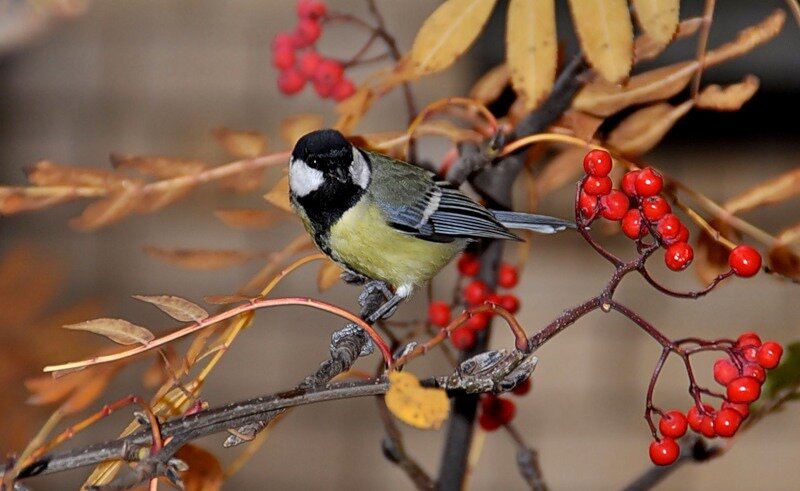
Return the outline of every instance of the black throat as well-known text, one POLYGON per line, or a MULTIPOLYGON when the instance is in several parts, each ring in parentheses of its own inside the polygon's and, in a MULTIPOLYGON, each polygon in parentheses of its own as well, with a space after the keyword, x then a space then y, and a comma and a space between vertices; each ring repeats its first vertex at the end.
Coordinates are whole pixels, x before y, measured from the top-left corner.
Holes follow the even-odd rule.
POLYGON ((324 244, 331 228, 341 217, 363 197, 365 190, 359 186, 349 181, 343 183, 338 181, 326 180, 320 188, 303 197, 293 196, 298 205, 302 207, 314 229, 314 239, 318 246, 325 249, 324 244))

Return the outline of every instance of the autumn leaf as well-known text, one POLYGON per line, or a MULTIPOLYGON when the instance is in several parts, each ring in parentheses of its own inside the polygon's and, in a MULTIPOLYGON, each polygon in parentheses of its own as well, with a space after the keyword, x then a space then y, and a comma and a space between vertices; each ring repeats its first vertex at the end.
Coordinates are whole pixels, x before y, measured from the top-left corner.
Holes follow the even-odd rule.
POLYGON ((56 402, 63 401, 60 407, 65 414, 73 414, 86 408, 99 398, 114 376, 124 364, 112 364, 108 365, 90 367, 81 371, 73 372, 57 378, 47 375, 26 379, 24 382, 26 387, 32 394, 27 401, 28 404, 37 405, 44 405, 56 402))
POLYGON ((289 186, 288 175, 282 177, 270 191, 263 196, 266 201, 283 210, 288 212, 292 212, 292 210, 289 199, 289 186))
POLYGON ((753 209, 758 207, 783 201, 800 194, 800 168, 796 168, 778 176, 761 182, 738 195, 727 200, 723 206, 727 211, 734 214, 739 212, 753 209))
POLYGON ((100 318, 75 324, 63 325, 64 329, 87 331, 104 336, 119 344, 126 345, 139 344, 146 345, 156 337, 147 329, 141 326, 136 325, 122 319, 108 318, 100 318))
POLYGON ((672 39, 676 32, 679 21, 679 0, 632 0, 635 14, 638 21, 643 30, 656 45, 666 46, 672 39))
POLYGON ((619 83, 628 77, 632 65, 633 51, 633 28, 626 0, 570 0, 569 3, 579 40, 589 62, 601 77, 611 83, 619 83))
POLYGON ((0 186, 0 216, 6 215, 10 215, 22 212, 36 210, 73 200, 79 196, 73 189, 69 188, 48 189, 47 193, 41 193, 42 189, 38 188, 12 187, 8 187, 0 186))
POLYGON ((786 14, 783 10, 776 10, 761 22, 755 25, 742 30, 734 41, 725 44, 717 48, 706 53, 705 60, 706 66, 712 66, 747 53, 756 47, 767 42, 776 36, 780 31, 784 23, 786 14))
POLYGON ((757 92, 759 85, 759 79, 752 75, 747 75, 741 82, 724 87, 714 84, 705 87, 696 99, 696 107, 704 109, 711 109, 719 111, 737 111, 757 92))
POLYGON ((188 300, 177 296, 167 295, 152 296, 142 295, 132 295, 135 299, 152 304, 176 320, 184 322, 195 322, 200 321, 210 316, 203 308, 188 300))
POLYGON ((238 303, 251 300, 251 298, 246 296, 240 295, 211 295, 203 297, 207 303, 215 305, 226 305, 231 304, 238 303))
POLYGON ((778 243, 769 250, 767 259, 769 265, 769 269, 788 278, 800 280, 800 256, 792 247, 778 243))
POLYGON ((490 69, 480 77, 478 81, 474 84, 469 93, 469 98, 477 101, 485 105, 489 104, 497 99, 508 84, 510 80, 510 71, 508 65, 504 63, 490 69))
POLYGON ((255 131, 236 131, 222 127, 213 130, 212 135, 217 141, 228 153, 237 158, 244 159, 256 157, 265 153, 267 148, 267 138, 255 131))
POLYGON ((260 255, 241 251, 233 250, 192 249, 178 248, 172 249, 146 245, 142 248, 144 252, 165 262, 188 269, 201 270, 212 270, 230 267, 240 265, 260 255))
POLYGON ((247 230, 268 228, 283 217, 277 213, 270 210, 251 208, 238 208, 234 209, 220 209, 214 211, 214 215, 226 225, 235 229, 247 230))
POLYGON ((339 281, 342 270, 337 264, 332 261, 325 261, 320 268, 317 277, 317 285, 320 292, 322 292, 330 288, 339 281))
POLYGON ((282 138, 289 148, 293 148, 298 140, 307 133, 322 128, 324 124, 324 120, 322 116, 318 114, 299 114, 301 115, 290 116, 282 121, 280 127, 280 131, 282 138))
POLYGON ((113 193, 108 197, 88 205, 79 216, 70 220, 70 225, 78 230, 87 231, 93 231, 111 224, 118 221, 134 212, 139 205, 142 196, 141 187, 125 187, 121 191, 113 193))
MULTIPOLYGON (((707 284, 714 280, 718 275, 727 271, 730 269, 728 261, 730 250, 705 231, 701 230, 694 248, 695 252, 694 265, 695 274, 703 284, 707 284)), ((714 220, 709 223, 721 236, 738 243, 740 237, 738 232, 729 225, 719 220, 714 220)))
POLYGON ((116 169, 132 169, 144 175, 154 177, 160 179, 167 179, 199 173, 207 168, 207 164, 200 160, 180 157, 148 156, 139 156, 124 154, 112 153, 110 157, 111 163, 116 169))
MULTIPOLYGON (((649 34, 645 33, 636 38, 634 42, 634 63, 649 60, 655 58, 662 53, 666 46, 653 39, 649 34)), ((674 40, 682 39, 693 35, 703 23, 702 17, 694 17, 680 21, 674 40)))
POLYGON ((626 156, 638 156, 644 154, 652 148, 661 140, 677 121, 693 107, 693 101, 687 101, 676 107, 666 103, 660 103, 636 111, 620 123, 608 136, 607 143, 626 156))
POLYGON ((29 182, 37 186, 65 186, 110 188, 117 188, 123 185, 126 179, 109 170, 103 169, 62 164, 47 160, 42 160, 24 170, 29 182))
POLYGON ((188 469, 179 473, 183 484, 184 491, 217 491, 221 490, 224 479, 223 469, 218 459, 210 452, 194 444, 183 445, 176 453, 175 456, 187 464, 188 469))
POLYGON ((427 18, 417 34, 411 50, 410 62, 414 75, 419 76, 441 71, 449 67, 464 53, 469 49, 482 30, 494 7, 496 0, 447 0, 442 4, 427 18))
POLYGON ((548 162, 536 178, 534 182, 534 192, 537 196, 541 197, 569 183, 573 183, 577 181, 579 176, 584 172, 582 164, 583 157, 586 153, 586 149, 570 147, 564 150, 548 162))
POLYGON ((506 38, 506 56, 512 85, 517 93, 524 99, 525 109, 529 111, 535 109, 544 96, 550 92, 555 79, 557 64, 557 45, 555 7, 554 0, 511 0, 508 7, 506 38))
POLYGON ((446 393, 443 389, 422 387, 417 377, 408 372, 391 371, 388 375, 390 386, 385 398, 386 405, 393 415, 408 425, 421 429, 438 429, 447 418, 449 413, 449 403, 446 393))
POLYGON ((600 118, 584 112, 570 109, 563 113, 562 117, 559 124, 571 130, 574 135, 582 140, 589 142, 593 139, 600 126, 604 121, 604 118, 600 118))

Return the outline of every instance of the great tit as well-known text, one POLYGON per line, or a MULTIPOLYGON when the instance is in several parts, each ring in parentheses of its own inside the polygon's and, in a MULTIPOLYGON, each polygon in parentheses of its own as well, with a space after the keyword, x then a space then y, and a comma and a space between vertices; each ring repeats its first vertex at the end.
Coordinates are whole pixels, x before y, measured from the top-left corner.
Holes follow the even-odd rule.
POLYGON ((472 241, 485 238, 520 240, 509 228, 551 233, 575 227, 573 222, 546 216, 487 209, 432 173, 411 164, 356 147, 335 129, 322 129, 304 135, 295 145, 289 163, 290 203, 318 248, 352 275, 385 282, 394 290, 394 295, 371 320, 377 320, 435 275, 472 241))

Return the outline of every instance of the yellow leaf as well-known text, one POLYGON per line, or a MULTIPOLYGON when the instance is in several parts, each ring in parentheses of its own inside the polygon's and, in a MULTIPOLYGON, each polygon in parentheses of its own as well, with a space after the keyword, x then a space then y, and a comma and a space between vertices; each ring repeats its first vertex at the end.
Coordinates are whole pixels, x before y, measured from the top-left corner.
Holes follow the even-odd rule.
MULTIPOLYGON (((655 58, 666 48, 666 44, 662 44, 658 42, 645 32, 645 33, 637 37, 634 42, 634 63, 655 58)), ((696 32, 703 23, 702 18, 698 17, 693 17, 680 22, 674 40, 682 39, 692 35, 696 32)))
POLYGON ((280 132, 283 139, 291 149, 296 143, 301 137, 310 132, 319 129, 323 127, 324 121, 323 117, 318 114, 302 114, 291 116, 285 119, 281 123, 280 132))
POLYGON ((140 204, 142 195, 141 188, 138 186, 124 187, 120 192, 115 192, 106 198, 91 204, 85 208, 81 215, 70 220, 70 225, 78 230, 87 231, 92 231, 106 226, 120 220, 135 211, 140 204))
POLYGON ((711 66, 727 60, 747 53, 756 47, 767 42, 776 36, 782 28, 786 15, 783 10, 778 9, 771 14, 760 23, 742 30, 734 41, 725 44, 707 53, 705 59, 706 66, 711 66))
POLYGON ((723 206, 728 211, 733 214, 765 205, 780 202, 800 194, 800 168, 796 168, 776 177, 763 181, 748 189, 742 193, 728 200, 723 206))
POLYGON ((508 65, 504 63, 494 67, 487 72, 474 84, 469 93, 469 98, 477 101, 485 105, 489 104, 497 99, 501 94, 510 79, 510 71, 508 65))
POLYGON ((666 103, 660 103, 639 110, 630 115, 612 131, 607 140, 608 144, 627 156, 637 156, 646 152, 655 146, 681 117, 687 113, 693 106, 693 101, 688 101, 676 107, 666 103))
POLYGON ((388 376, 390 383, 390 387, 385 397, 386 405, 395 417, 407 424, 420 429, 438 429, 447 418, 449 414, 449 403, 445 390, 437 388, 423 388, 420 384, 418 378, 411 373, 392 371, 388 376))
POLYGON ((416 36, 411 52, 411 65, 417 75, 424 75, 444 70, 454 63, 473 43, 488 20, 497 0, 447 0, 434 11, 426 20, 416 36))
POLYGON ((133 295, 133 298, 152 304, 175 319, 184 322, 200 321, 210 316, 203 308, 192 302, 181 297, 169 295, 150 296, 142 295, 133 295))
POLYGON ((154 156, 140 156, 125 154, 112 153, 110 157, 112 166, 119 169, 132 169, 142 174, 160 179, 166 179, 199 173, 207 168, 207 165, 202 161, 195 159, 176 157, 154 156))
POLYGON ((214 211, 214 215, 226 225, 232 228, 245 230, 252 229, 262 229, 267 228, 273 224, 281 218, 280 214, 270 210, 250 208, 237 208, 235 209, 220 209, 214 211))
POLYGON ((240 265, 258 256, 256 254, 233 250, 184 249, 172 249, 162 248, 146 245, 142 248, 144 252, 165 262, 188 269, 201 270, 211 270, 240 265))
POLYGON ((156 337, 147 329, 141 326, 136 325, 122 319, 106 318, 101 318, 74 324, 64 325, 64 329, 87 331, 104 336, 119 344, 125 345, 140 344, 146 345, 156 337))
POLYGON ((633 49, 633 29, 626 0, 570 0, 569 2, 578 37, 589 62, 599 75, 607 81, 613 83, 619 83, 628 77, 632 65, 633 49))
POLYGON ((555 79, 557 64, 557 45, 555 7, 554 0, 511 0, 508 8, 506 38, 506 56, 511 75, 512 85, 517 93, 524 99, 525 109, 530 111, 536 108, 538 104, 550 91, 555 79))
POLYGON ((696 105, 698 108, 709 109, 720 111, 736 111, 754 95, 758 89, 759 85, 759 79, 752 75, 747 75, 742 82, 729 85, 723 88, 719 85, 715 84, 705 87, 696 100, 696 105))
POLYGON ((272 189, 263 196, 266 201, 279 208, 285 211, 291 212, 292 210, 289 199, 289 186, 288 175, 281 178, 272 189))
POLYGON ((262 155, 266 152, 267 144, 266 138, 258 132, 250 131, 236 131, 223 127, 213 130, 212 135, 228 153, 237 158, 253 158, 262 155))
POLYGON ((679 0, 632 0, 636 16, 639 24, 652 41, 661 46, 666 46, 673 38, 676 32, 679 21, 679 0))
POLYGON ((584 112, 572 109, 568 109, 562 116, 559 125, 564 126, 570 130, 577 137, 585 141, 592 141, 599 127, 605 120, 584 112))
POLYGON ((337 264, 332 261, 325 261, 320 268, 317 278, 317 285, 320 292, 327 290, 339 281, 342 270, 337 264))
POLYGON ((43 160, 25 169, 29 182, 38 186, 71 186, 113 188, 121 187, 126 179, 108 170, 88 167, 84 167, 61 164, 47 160, 43 160))
POLYGON ((592 82, 582 89, 576 97, 573 103, 573 108, 588 112, 600 116, 609 116, 631 105, 666 99, 683 90, 691 79, 697 68, 697 62, 691 60, 655 69, 632 77, 625 86, 619 86, 599 79, 592 82))

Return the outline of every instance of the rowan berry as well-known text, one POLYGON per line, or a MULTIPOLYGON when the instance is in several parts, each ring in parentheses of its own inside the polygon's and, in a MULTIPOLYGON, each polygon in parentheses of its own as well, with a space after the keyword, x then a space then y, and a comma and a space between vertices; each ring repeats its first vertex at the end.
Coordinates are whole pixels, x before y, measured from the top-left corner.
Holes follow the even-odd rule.
POLYGON ((663 466, 670 465, 676 461, 680 454, 680 448, 673 438, 665 437, 660 440, 651 442, 649 449, 649 455, 652 462, 656 465, 663 466))
POLYGON ((517 268, 507 263, 504 263, 500 265, 498 273, 498 285, 504 288, 512 288, 516 286, 519 280, 517 268))
POLYGON ((461 275, 470 277, 475 276, 479 272, 480 268, 480 263, 478 258, 475 254, 467 253, 463 253, 459 258, 457 264, 457 269, 461 275))
POLYGON ((295 94, 302 90, 306 83, 306 79, 296 67, 289 67, 281 72, 278 78, 277 83, 280 92, 289 95, 295 94))
POLYGON ((610 178, 606 176, 599 177, 591 175, 586 177, 583 184, 583 189, 588 195, 601 196, 608 194, 612 188, 612 182, 610 178))
POLYGON ((500 297, 500 306, 512 314, 514 314, 519 311, 520 306, 520 302, 518 298, 514 295, 510 294, 505 294, 500 297))
POLYGON ((662 196, 651 196, 643 200, 642 205, 643 215, 652 222, 656 222, 658 221, 667 214, 671 212, 671 207, 662 196))
POLYGON ((700 433, 704 436, 708 438, 713 438, 716 436, 715 421, 716 412, 712 411, 707 415, 703 416, 700 425, 700 433))
POLYGON ((612 166, 612 159, 610 154, 606 151, 598 149, 594 149, 586 154, 583 161, 583 167, 587 175, 599 177, 605 177, 610 173, 612 166))
POLYGON ((670 245, 665 252, 665 263, 670 270, 677 271, 681 271, 690 265, 693 259, 693 249, 688 243, 681 242, 670 245))
POLYGON ((294 46, 298 48, 304 48, 313 44, 318 40, 322 32, 322 27, 319 21, 309 18, 301 19, 296 28, 294 35, 294 46))
POLYGON ((464 327, 472 331, 479 331, 484 329, 488 326, 489 322, 489 314, 481 312, 473 315, 465 322, 464 327))
POLYGON ((299 0, 297 3, 297 13, 298 17, 303 18, 318 19, 324 16, 328 12, 325 3, 315 0, 299 0))
POLYGON ((723 408, 715 414, 714 423, 714 429, 716 434, 722 437, 731 437, 736 433, 743 419, 742 415, 736 410, 732 408, 723 408))
POLYGON ((778 343, 773 341, 766 341, 759 349, 756 358, 759 365, 767 369, 772 369, 778 366, 779 363, 782 356, 783 350, 782 346, 778 343))
POLYGON ((462 351, 468 351, 475 347, 476 341, 475 332, 465 327, 461 327, 454 330, 450 334, 450 339, 453 346, 462 351))
POLYGON ((641 215, 638 209, 629 209, 624 216, 621 223, 621 227, 624 234, 631 239, 635 239, 639 238, 642 231, 641 215))
POLYGON ((319 65, 323 61, 323 57, 316 51, 312 50, 305 50, 300 56, 298 60, 298 67, 301 72, 304 75, 309 78, 313 78, 319 65))
POLYGON ((635 197, 636 195, 635 183, 640 171, 638 170, 634 170, 626 173, 623 177, 621 181, 621 189, 627 196, 631 197, 635 197))
POLYGON ((761 391, 761 385, 757 380, 751 377, 740 377, 730 382, 727 386, 726 389, 727 400, 735 403, 751 403, 759 398, 761 391))
POLYGON ((326 86, 330 91, 342 78, 344 73, 344 69, 342 64, 336 60, 324 59, 319 64, 314 74, 314 82, 326 86))
POLYGON ((274 67, 281 69, 285 69, 291 67, 295 62, 295 50, 290 46, 281 46, 274 49, 272 55, 272 62, 274 67))
POLYGON ((485 283, 479 280, 473 280, 464 288, 464 297, 468 304, 473 305, 478 305, 483 303, 486 299, 489 293, 489 289, 485 283))
POLYGON ((661 191, 663 186, 663 179, 661 175, 650 167, 646 167, 639 172, 634 183, 635 190, 637 195, 642 197, 646 197, 658 195, 661 191))
POLYGON ((600 197, 601 215, 608 220, 617 221, 621 220, 627 211, 629 206, 629 199, 625 194, 617 190, 612 190, 609 194, 600 197))
POLYGON ((739 245, 730 252, 729 259, 729 265, 736 275, 743 277, 750 277, 758 273, 761 267, 762 259, 758 251, 751 247, 746 245, 739 245))
POLYGON ((597 196, 591 195, 582 190, 581 190, 578 203, 582 217, 589 219, 594 217, 596 208, 597 208, 598 198, 597 196))
POLYGON ((669 213, 661 218, 658 222, 657 231, 661 237, 665 242, 675 238, 679 233, 683 225, 680 220, 676 215, 669 213))
POLYGON ((343 78, 333 86, 331 95, 335 101, 339 102, 344 100, 348 98, 354 94, 356 90, 355 86, 352 80, 347 78, 343 78))
POLYGON ((755 347, 757 348, 761 346, 762 342, 759 336, 754 332, 750 331, 746 331, 740 335, 737 339, 736 346, 738 348, 755 347))
POLYGON ((681 437, 686 433, 688 424, 687 420, 683 413, 677 410, 671 410, 664 414, 664 415, 659 422, 659 430, 663 436, 676 439, 681 437))
POLYGON ((488 395, 481 400, 481 408, 483 413, 499 421, 502 426, 512 421, 515 415, 516 408, 516 404, 512 401, 508 399, 492 395, 488 395))
POLYGON ((517 384, 512 390, 512 393, 518 396, 523 396, 527 394, 531 390, 532 384, 530 377, 517 384))
POLYGON ((713 370, 713 374, 715 381, 724 386, 740 376, 739 370, 733 362, 728 359, 719 359, 714 363, 713 370))
POLYGON ((430 303, 428 310, 428 319, 431 324, 440 327, 446 327, 449 323, 451 319, 451 314, 450 307, 445 301, 435 301, 430 303))
POLYGON ((766 371, 761 365, 756 362, 751 362, 749 363, 745 363, 742 369, 742 376, 747 377, 751 377, 757 380, 761 384, 763 384, 766 378, 766 371))
POLYGON ((662 239, 665 244, 670 245, 679 242, 688 242, 690 234, 689 235, 689 230, 686 226, 681 223, 678 233, 674 237, 668 238, 662 236, 662 239))
MULTIPOLYGON (((698 409, 697 405, 693 405, 687 412, 687 421, 690 428, 695 431, 699 433, 704 414, 698 409)), ((707 404, 703 404, 704 413, 709 414, 714 411, 713 407, 707 404)))
POLYGON ((749 404, 745 403, 734 403, 727 401, 722 403, 721 409, 731 409, 735 410, 740 413, 743 419, 746 419, 749 415, 749 404))

